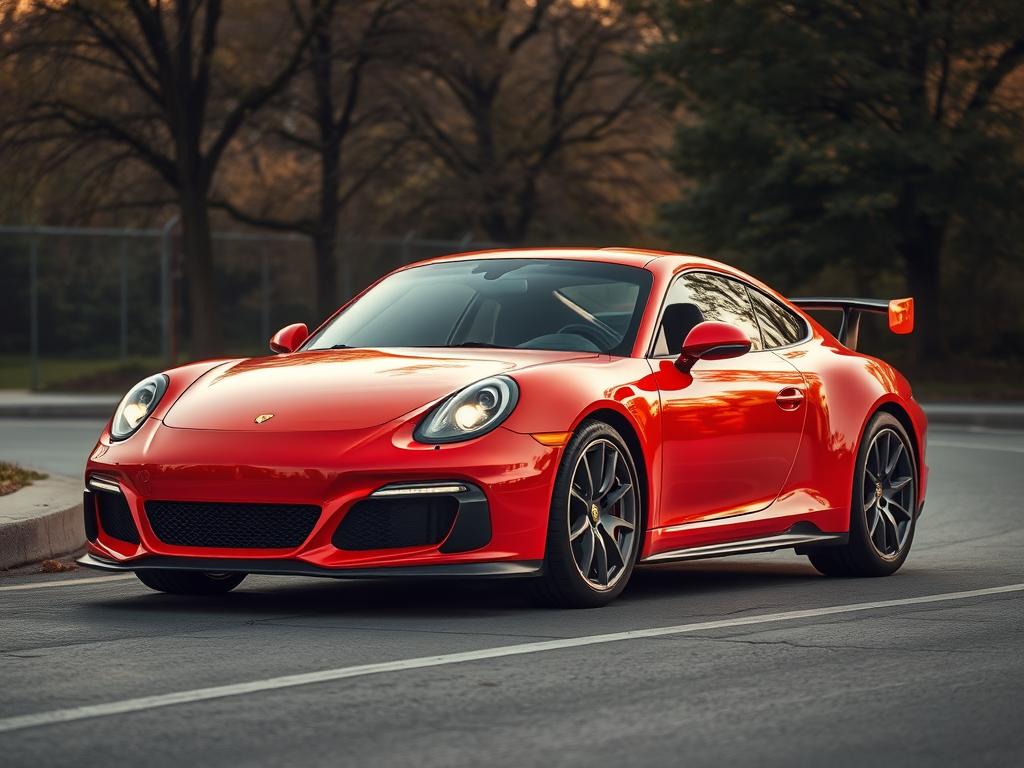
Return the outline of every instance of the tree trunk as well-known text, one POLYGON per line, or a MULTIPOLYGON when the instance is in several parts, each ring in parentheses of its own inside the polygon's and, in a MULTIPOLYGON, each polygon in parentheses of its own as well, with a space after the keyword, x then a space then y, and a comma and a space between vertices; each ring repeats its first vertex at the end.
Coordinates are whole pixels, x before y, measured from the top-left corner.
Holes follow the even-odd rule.
POLYGON ((915 231, 904 243, 902 249, 905 265, 905 275, 908 291, 915 301, 915 357, 919 364, 945 359, 946 352, 941 301, 941 256, 944 243, 945 223, 919 219, 915 224, 915 231))
POLYGON ((184 271, 189 292, 190 348, 189 356, 194 359, 201 359, 215 357, 223 354, 223 333, 214 275, 212 240, 206 196, 203 192, 181 189, 180 197, 184 271))
POLYGON ((317 321, 314 325, 325 319, 338 308, 337 289, 338 280, 337 247, 337 226, 324 227, 325 222, 321 222, 321 228, 313 238, 314 255, 316 275, 316 301, 317 321))

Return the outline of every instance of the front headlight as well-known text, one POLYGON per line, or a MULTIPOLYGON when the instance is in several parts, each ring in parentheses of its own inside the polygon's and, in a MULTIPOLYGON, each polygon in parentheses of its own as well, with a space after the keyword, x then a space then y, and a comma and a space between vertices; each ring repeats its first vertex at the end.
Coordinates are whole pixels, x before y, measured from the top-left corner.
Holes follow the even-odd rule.
POLYGON ((418 441, 426 443, 445 443, 462 441, 485 434, 500 425, 509 415, 518 401, 518 388, 514 380, 505 376, 497 376, 480 381, 453 395, 432 411, 417 428, 414 436, 418 441))
POLYGON ((154 409, 166 390, 168 383, 168 377, 163 374, 158 374, 142 381, 135 385, 122 400, 115 411, 110 430, 112 439, 122 440, 134 434, 154 409))

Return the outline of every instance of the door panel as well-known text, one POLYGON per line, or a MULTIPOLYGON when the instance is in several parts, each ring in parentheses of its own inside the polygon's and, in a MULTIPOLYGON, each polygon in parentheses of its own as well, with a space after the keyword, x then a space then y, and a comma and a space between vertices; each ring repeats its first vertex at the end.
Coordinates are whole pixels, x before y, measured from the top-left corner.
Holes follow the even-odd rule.
POLYGON ((751 353, 731 360, 698 361, 689 372, 682 372, 670 360, 652 361, 662 400, 663 432, 663 492, 659 526, 670 526, 754 512, 770 505, 784 487, 800 445, 808 404, 793 394, 805 392, 804 379, 794 366, 771 351, 751 353))

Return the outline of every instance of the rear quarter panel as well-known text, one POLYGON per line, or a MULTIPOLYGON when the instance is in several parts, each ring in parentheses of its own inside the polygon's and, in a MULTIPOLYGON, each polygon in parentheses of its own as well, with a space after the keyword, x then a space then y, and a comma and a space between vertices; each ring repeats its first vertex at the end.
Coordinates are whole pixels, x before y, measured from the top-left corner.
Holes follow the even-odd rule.
POLYGON ((905 377, 884 361, 852 351, 841 345, 815 324, 813 337, 808 343, 776 352, 794 364, 805 378, 809 411, 803 440, 787 484, 777 503, 783 505, 799 497, 827 508, 844 512, 840 520, 847 524, 857 454, 863 433, 869 421, 879 409, 892 410, 904 422, 915 444, 918 462, 920 500, 924 499, 927 477, 924 451, 926 420, 922 410, 912 396, 910 386, 905 377))

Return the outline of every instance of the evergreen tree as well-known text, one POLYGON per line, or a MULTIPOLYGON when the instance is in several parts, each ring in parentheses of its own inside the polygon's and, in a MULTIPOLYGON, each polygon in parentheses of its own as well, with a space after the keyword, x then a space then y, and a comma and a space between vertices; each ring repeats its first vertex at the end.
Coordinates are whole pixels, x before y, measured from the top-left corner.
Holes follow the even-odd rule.
MULTIPOLYGON (((806 0, 654 0, 639 4, 660 34, 640 63, 680 115, 673 159, 677 171, 689 182, 683 198, 663 212, 678 245, 721 253, 748 252, 793 279, 806 278, 831 261, 846 260, 868 275, 893 267, 902 272, 917 303, 919 356, 928 357, 945 353, 940 282, 951 239, 966 226, 980 232, 990 226, 1019 225, 1024 197, 1024 161, 1020 150, 1023 112, 1018 89, 1024 57, 1024 3, 1015 0, 806 0)), ((1003 247, 1019 258, 1019 241, 984 238, 985 248, 976 258, 993 258, 992 247, 1003 247)))

